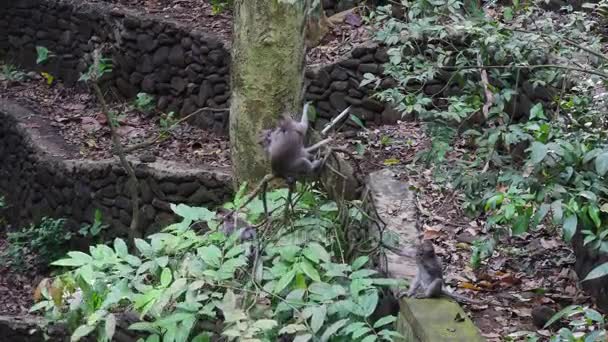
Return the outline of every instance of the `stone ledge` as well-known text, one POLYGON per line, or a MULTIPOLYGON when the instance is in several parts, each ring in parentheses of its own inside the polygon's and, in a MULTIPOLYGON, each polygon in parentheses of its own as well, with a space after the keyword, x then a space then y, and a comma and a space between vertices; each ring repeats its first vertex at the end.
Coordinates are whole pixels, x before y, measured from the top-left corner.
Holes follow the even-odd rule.
MULTIPOLYGON (((9 206, 5 216, 13 226, 22 226, 38 220, 44 216, 67 218, 70 225, 77 229, 84 223, 91 223, 94 211, 99 208, 102 212, 104 221, 111 226, 110 236, 126 236, 131 218, 130 196, 127 190, 127 175, 116 160, 110 159, 97 161, 73 159, 75 152, 69 150, 50 125, 40 120, 45 118, 32 111, 0 99, 0 194, 4 195, 9 206)), ((232 198, 233 190, 229 173, 217 170, 190 167, 176 163, 164 161, 147 164, 132 160, 140 185, 141 224, 139 228, 144 235, 155 231, 174 219, 168 203, 182 203, 198 206, 217 206, 232 198)))
MULTIPOLYGON (((369 175, 366 186, 366 199, 370 200, 375 207, 378 218, 386 224, 385 233, 382 238, 386 241, 386 236, 393 236, 407 256, 402 256, 388 251, 386 261, 380 257, 378 261, 380 269, 386 269, 390 277, 412 281, 416 273, 415 252, 414 245, 419 233, 416 226, 417 214, 414 194, 408 189, 408 185, 396 179, 395 174, 388 170, 380 170, 369 175)), ((406 341, 435 342, 449 341, 454 342, 470 342, 485 341, 459 304, 446 298, 430 299, 415 299, 405 298, 400 301, 400 313, 397 322, 397 329, 406 337, 406 341)), ((375 228, 370 234, 377 234, 375 228)))

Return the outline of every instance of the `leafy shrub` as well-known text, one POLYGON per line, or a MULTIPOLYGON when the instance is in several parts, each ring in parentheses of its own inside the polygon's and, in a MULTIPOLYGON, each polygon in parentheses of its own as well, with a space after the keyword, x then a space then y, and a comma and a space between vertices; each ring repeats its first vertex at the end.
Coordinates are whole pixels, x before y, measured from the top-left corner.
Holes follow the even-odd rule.
POLYGON ((26 74, 23 72, 19 70, 13 65, 8 64, 4 64, 1 69, 0 72, 0 80, 15 81, 22 81, 26 78, 26 74))
MULTIPOLYGON (((407 20, 393 18, 389 7, 381 7, 368 18, 375 30, 375 38, 388 47, 389 62, 384 65, 384 77, 394 78, 399 86, 378 92, 377 97, 393 104, 404 114, 413 113, 423 120, 428 133, 433 137, 431 148, 419 156, 418 160, 433 164, 438 181, 444 180, 464 192, 467 200, 462 204, 472 216, 485 215, 493 233, 520 234, 536 228, 540 224, 560 226, 564 238, 569 241, 578 229, 585 235, 585 245, 608 252, 608 189, 606 182, 608 171, 608 125, 601 100, 594 97, 593 87, 608 83, 608 59, 593 50, 599 45, 593 30, 598 25, 596 20, 581 12, 565 13, 558 18, 547 15, 538 7, 528 3, 513 2, 513 6, 505 8, 501 20, 464 13, 462 1, 441 0, 433 1, 402 1, 406 8, 407 20), (524 83, 534 88, 542 87, 547 92, 545 100, 516 111, 524 83), (449 86, 458 88, 458 94, 441 96, 424 93, 425 85, 436 79, 445 79, 449 86), (445 158, 456 146, 467 151, 454 160, 445 158), (586 63, 580 54, 589 54, 586 63)), ((491 255, 491 250, 481 251, 480 245, 492 247, 491 239, 477 245, 471 264, 479 265, 479 258, 491 255)), ((378 86, 382 78, 366 73, 362 85, 378 86)))
MULTIPOLYGON (((67 258, 56 261, 53 265, 67 267, 71 270, 61 276, 66 298, 73 298, 72 303, 56 302, 50 297, 36 305, 32 310, 44 310, 51 319, 66 319, 73 324, 73 340, 94 333, 102 340, 110 340, 115 330, 117 313, 133 309, 143 320, 130 326, 131 330, 140 332, 151 341, 207 341, 212 337, 224 336, 230 339, 276 341, 279 335, 288 334, 297 335, 297 341, 310 341, 315 336, 327 341, 362 340, 391 340, 398 335, 391 326, 397 317, 387 316, 373 322, 370 318, 379 301, 379 292, 383 286, 400 284, 397 280, 380 278, 374 270, 364 268, 369 262, 368 256, 359 256, 350 262, 346 259, 347 251, 340 239, 345 229, 338 221, 341 212, 348 215, 356 225, 364 216, 353 206, 344 208, 333 202, 322 200, 314 192, 303 191, 297 196, 301 199, 287 218, 278 209, 285 208, 286 189, 280 189, 268 194, 272 220, 264 221, 262 201, 255 199, 244 209, 245 219, 258 224, 256 241, 239 241, 240 230, 227 237, 219 228, 220 224, 214 211, 182 205, 171 205, 172 210, 181 218, 181 222, 170 225, 159 233, 135 241, 135 253, 130 253, 124 240, 116 239, 112 246, 98 245, 90 248, 90 253, 70 252, 67 258), (208 229, 197 231, 201 224, 206 225, 208 229), (222 322, 218 330, 213 322, 222 322)), ((243 187, 233 203, 226 203, 225 208, 239 208, 243 200, 243 187)))
POLYGON ((66 251, 66 243, 71 237, 71 233, 66 231, 64 227, 65 220, 44 217, 38 225, 33 224, 26 228, 15 232, 9 232, 7 235, 8 248, 0 257, 3 263, 8 264, 16 268, 21 269, 25 267, 25 263, 29 255, 35 255, 34 265, 28 265, 28 267, 46 265, 50 262, 64 255, 66 251))
POLYGON ((210 2, 212 6, 212 12, 214 15, 220 13, 228 8, 232 8, 233 4, 233 0, 210 0, 210 2))
POLYGON ((154 96, 151 95, 146 93, 138 93, 134 103, 136 108, 141 111, 144 112, 148 112, 152 111, 155 107, 155 105, 154 100, 155 102, 154 96))

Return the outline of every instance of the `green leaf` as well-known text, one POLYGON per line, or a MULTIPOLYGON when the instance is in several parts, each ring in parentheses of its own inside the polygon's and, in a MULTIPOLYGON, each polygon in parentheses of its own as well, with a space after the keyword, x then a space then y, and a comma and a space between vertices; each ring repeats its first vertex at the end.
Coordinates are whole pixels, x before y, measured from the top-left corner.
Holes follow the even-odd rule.
POLYGON ((85 325, 80 325, 74 332, 71 336, 71 342, 75 342, 88 335, 93 331, 94 331, 96 327, 95 326, 85 325))
POLYGON ((527 214, 520 214, 515 220, 512 226, 512 234, 515 236, 525 233, 528 229, 530 218, 527 214))
POLYGON ((383 317, 374 323, 373 328, 376 329, 388 324, 396 321, 396 317, 391 315, 383 317))
POLYGON ((361 306, 364 317, 369 317, 375 310, 379 300, 378 292, 374 289, 370 291, 363 295, 359 298, 358 303, 361 306))
POLYGON ((351 279, 362 278, 367 278, 370 276, 378 273, 378 271, 370 269, 363 269, 361 270, 360 270, 353 272, 350 276, 351 279))
POLYGON ((588 214, 594 223, 596 227, 596 228, 600 228, 601 225, 600 212, 599 208, 596 205, 592 204, 588 206, 588 214))
POLYGON ((314 262, 318 262, 313 259, 320 260, 326 262, 330 262, 331 257, 324 247, 319 244, 319 243, 314 242, 312 243, 311 243, 304 249, 303 254, 310 260, 314 262))
POLYGON ((362 121, 356 116, 353 114, 351 114, 350 117, 350 119, 364 130, 366 130, 366 128, 362 121))
POLYGON ((372 334, 373 335, 369 335, 362 340, 361 342, 372 342, 377 340, 377 336, 372 334))
POLYGON ((383 163, 385 166, 389 166, 398 165, 400 162, 400 160, 396 158, 394 158, 384 159, 383 163))
POLYGON ((352 270, 355 271, 367 264, 369 260, 369 257, 367 256, 361 256, 359 257, 353 261, 352 266, 352 270))
POLYGON ((110 313, 106 316, 105 323, 105 333, 107 338, 111 341, 116 329, 116 318, 114 314, 110 313))
POLYGON ((547 118, 544 113, 543 106, 541 103, 536 103, 530 110, 530 120, 537 119, 544 119, 546 120, 547 118))
POLYGON ((162 288, 165 288, 169 286, 172 280, 172 273, 170 269, 168 268, 164 268, 162 271, 161 275, 161 279, 160 279, 162 288))
POLYGON ((294 278, 296 274, 296 271, 292 269, 292 270, 284 274, 276 284, 273 290, 275 294, 278 294, 290 284, 294 278))
POLYGON ((354 331, 352 335, 352 338, 356 340, 365 335, 372 330, 368 327, 363 326, 363 327, 360 328, 354 331))
POLYGON ((576 231, 578 221, 577 216, 576 214, 572 214, 568 216, 567 216, 564 221, 563 226, 564 239, 568 242, 571 240, 574 235, 576 231))
POLYGON ((530 159, 531 163, 535 165, 539 163, 545 158, 548 153, 548 147, 544 144, 536 141, 532 143, 530 159))
POLYGON ((591 202, 595 202, 597 201, 597 197, 593 192, 589 191, 583 191, 579 193, 579 196, 583 197, 591 201, 591 202))
POLYGON ((596 171, 600 176, 604 176, 608 171, 608 152, 606 152, 599 154, 595 159, 595 167, 596 171))
POLYGON ((533 229, 534 228, 543 221, 550 209, 550 205, 546 203, 543 203, 538 209, 535 213, 532 219, 533 225, 534 225, 533 229))
POLYGON ((608 262, 606 262, 596 267, 588 273, 584 280, 583 281, 591 280, 594 279, 602 277, 606 275, 608 275, 608 262))
POLYGON ((556 224, 561 223, 563 218, 563 215, 562 200, 557 200, 551 203, 552 218, 553 216, 553 223, 556 224))
POLYGON ((312 308, 312 316, 310 325, 314 333, 317 333, 323 325, 325 321, 327 313, 327 308, 324 304, 320 306, 312 308))
POLYGON ((254 322, 253 327, 259 328, 263 331, 271 330, 272 329, 277 326, 278 326, 278 322, 274 320, 268 319, 261 319, 254 322))
POLYGON ((296 335, 293 341, 294 342, 306 342, 312 339, 312 335, 310 334, 305 334, 301 335, 296 335))
POLYGON ((47 61, 48 59, 49 52, 47 48, 42 46, 36 46, 37 55, 36 64, 41 64, 47 61))
POLYGON ((198 253, 205 263, 217 268, 220 266, 220 259, 222 255, 221 250, 217 246, 213 245, 208 245, 210 246, 205 246, 198 249, 198 253))
POLYGON ((64 259, 61 259, 51 263, 51 265, 56 266, 73 267, 77 267, 81 266, 85 264, 85 260, 71 259, 73 258, 67 259, 68 258, 64 259))
POLYGON ((321 281, 318 271, 306 260, 304 260, 299 264, 300 268, 308 277, 314 281, 319 282, 321 281))
POLYGON ((123 258, 128 255, 128 249, 126 244, 123 239, 116 238, 114 241, 114 248, 116 252, 117 255, 123 258))
POLYGON ((503 16, 506 21, 511 21, 513 18, 513 9, 510 7, 504 7, 503 10, 503 16))
POLYGON ((550 326, 555 322, 561 319, 562 317, 567 316, 576 311, 580 310, 580 307, 577 305, 571 305, 567 307, 558 312, 548 321, 546 323, 543 328, 546 328, 550 326))
POLYGON ((327 328, 321 337, 321 342, 326 342, 337 333, 338 329, 339 330, 349 322, 349 319, 343 319, 334 323, 327 328))
POLYGON ((133 241, 135 241, 135 245, 139 252, 143 255, 148 256, 150 255, 152 251, 152 247, 146 241, 142 239, 137 238, 133 241))

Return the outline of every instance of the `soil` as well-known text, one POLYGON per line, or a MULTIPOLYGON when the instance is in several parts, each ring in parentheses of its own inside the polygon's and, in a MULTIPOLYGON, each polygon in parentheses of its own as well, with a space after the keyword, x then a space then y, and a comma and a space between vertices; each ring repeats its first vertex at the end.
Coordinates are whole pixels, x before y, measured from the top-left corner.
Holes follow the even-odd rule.
MULTIPOLYGON (((571 249, 546 227, 498 245, 491 258, 475 270, 470 265, 472 242, 486 235, 483 219, 469 219, 461 209, 464 199, 462 195, 435 183, 433 166, 413 165, 416 158, 431 142, 418 122, 402 122, 397 125, 376 127, 360 133, 346 132, 336 134, 336 143, 352 151, 364 174, 387 167, 396 172, 400 178, 417 188, 425 236, 434 240, 437 252, 444 260, 446 284, 464 296, 484 301, 485 305, 464 305, 488 341, 500 341, 502 336, 522 330, 536 330, 531 323, 531 310, 540 303, 558 309, 573 303, 593 305, 592 301, 581 293, 573 269, 574 257, 571 249)), ((41 77, 32 74, 23 81, 0 81, 1 97, 21 104, 47 117, 53 124, 66 144, 75 152, 73 158, 111 158, 109 130, 96 100, 86 89, 66 88, 59 82, 49 87, 41 77)), ((152 153, 156 158, 184 162, 193 165, 228 167, 230 163, 227 137, 193 127, 183 122, 162 142, 134 152, 135 157, 152 153)), ((231 15, 228 11, 213 16, 210 6, 200 0, 165 1, 111 0, 126 6, 141 8, 150 13, 160 13, 198 28, 210 30, 229 42, 231 15)), ((39 276, 30 272, 17 272, 4 265, 0 269, 0 314, 25 315, 32 303, 31 294, 39 276)), ((158 113, 147 114, 130 104, 112 104, 114 110, 126 114, 119 118, 121 141, 128 145, 140 142, 156 135, 162 129, 158 113)), ((310 50, 311 61, 327 62, 337 58, 354 44, 366 37, 365 28, 351 24, 336 27, 320 46, 310 50)), ((453 162, 467 151, 462 141, 457 141, 453 152, 446 157, 453 162)), ((0 253, 6 247, 5 239, 0 237, 0 253)), ((547 335, 548 331, 540 331, 540 335, 547 335)))

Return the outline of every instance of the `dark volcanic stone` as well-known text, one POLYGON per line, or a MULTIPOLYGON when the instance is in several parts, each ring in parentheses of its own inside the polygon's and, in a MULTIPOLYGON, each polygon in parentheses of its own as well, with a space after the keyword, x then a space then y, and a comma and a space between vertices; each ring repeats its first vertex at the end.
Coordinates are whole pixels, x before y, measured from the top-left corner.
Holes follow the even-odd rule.
POLYGON ((153 63, 155 67, 159 66, 163 64, 167 63, 169 55, 169 48, 165 46, 162 46, 156 50, 153 56, 153 63))
POLYGON ((183 48, 179 45, 175 45, 175 46, 171 48, 168 59, 169 59, 170 64, 179 67, 184 67, 185 65, 185 57, 183 48))
POLYGON ((344 110, 347 106, 345 99, 346 94, 341 92, 333 92, 329 97, 330 102, 333 107, 337 110, 340 111, 344 110))
POLYGON ((183 92, 187 84, 186 80, 180 77, 173 77, 171 80, 171 85, 172 89, 176 91, 178 94, 183 92))
POLYGON ((144 52, 149 52, 153 51, 156 47, 157 46, 157 42, 154 38, 147 34, 139 34, 137 37, 137 45, 140 50, 144 52))
POLYGON ((348 79, 348 75, 345 71, 340 68, 336 68, 332 71, 331 76, 331 78, 335 80, 341 81, 345 81, 348 79))

